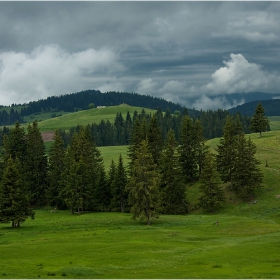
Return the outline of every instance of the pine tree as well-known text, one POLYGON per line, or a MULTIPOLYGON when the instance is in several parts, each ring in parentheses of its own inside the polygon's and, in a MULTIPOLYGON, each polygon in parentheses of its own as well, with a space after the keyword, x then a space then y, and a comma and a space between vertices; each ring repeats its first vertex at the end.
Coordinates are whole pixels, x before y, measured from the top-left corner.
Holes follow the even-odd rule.
POLYGON ((259 132, 261 137, 262 132, 268 131, 267 130, 269 126, 269 121, 267 117, 265 117, 265 114, 264 109, 261 104, 259 102, 256 108, 255 113, 252 119, 251 118, 250 130, 254 132, 259 132))
POLYGON ((260 165, 260 161, 255 158, 256 151, 256 147, 254 143, 249 138, 247 141, 244 134, 240 134, 237 140, 236 157, 234 161, 234 166, 232 174, 232 183, 234 192, 240 196, 245 199, 250 199, 254 197, 256 190, 260 188, 263 180, 263 176, 258 165, 260 165))
POLYGON ((138 218, 147 220, 147 224, 150 225, 151 221, 154 217, 158 217, 160 210, 160 190, 159 192, 160 175, 156 165, 153 163, 153 159, 152 155, 149 151, 148 143, 144 140, 140 145, 136 152, 136 157, 132 167, 132 173, 128 183, 127 188, 129 192, 129 203, 131 206, 131 211, 134 219, 138 218))
POLYGON ((24 178, 30 192, 31 198, 31 204, 41 205, 45 203, 45 191, 47 184, 47 157, 45 151, 45 146, 40 132, 38 126, 38 124, 35 120, 32 125, 28 124, 27 141, 27 150, 26 159, 24 163, 24 168, 25 174, 24 178))
POLYGON ((160 186, 162 199, 163 213, 168 214, 183 214, 187 213, 188 209, 188 205, 186 201, 186 188, 183 182, 182 177, 182 173, 179 162, 179 156, 177 152, 177 144, 173 130, 169 130, 167 137, 167 142, 163 150, 160 160, 160 169, 161 177, 160 186))
POLYGON ((61 183, 63 174, 65 171, 65 160, 64 162, 65 155, 64 142, 58 130, 55 130, 54 141, 50 148, 49 155, 49 162, 48 183, 48 187, 46 196, 48 200, 48 204, 56 208, 64 208, 65 204, 63 200, 60 198, 60 194, 62 187, 61 183))
POLYGON ((65 179, 66 186, 62 189, 61 193, 61 197, 63 197, 67 206, 71 209, 72 215, 75 211, 81 213, 86 209, 90 208, 90 204, 92 200, 88 198, 92 198, 92 190, 90 177, 87 171, 87 167, 82 155, 78 161, 77 161, 72 158, 71 164, 69 165, 69 169, 65 179))
POLYGON ((71 199, 65 198, 65 194, 69 193, 68 189, 74 187, 71 182, 67 182, 75 177, 75 171, 77 177, 74 181, 79 182, 79 177, 81 172, 78 166, 83 166, 84 170, 83 171, 85 175, 85 187, 79 190, 85 193, 80 195, 83 199, 82 209, 79 205, 80 210, 91 210, 95 208, 96 196, 96 190, 102 167, 102 159, 99 151, 96 147, 91 135, 89 126, 85 127, 81 126, 78 134, 76 131, 71 139, 71 143, 67 149, 65 160, 65 170, 61 184, 62 184, 63 188, 61 193, 64 200, 66 199, 70 202, 68 202, 68 207, 73 208, 77 203, 70 201, 76 196, 71 196, 70 195, 71 199))
POLYGON ((26 158, 27 151, 26 140, 26 135, 24 131, 24 127, 23 129, 18 122, 16 122, 14 128, 11 129, 9 135, 4 135, 3 147, 4 149, 4 161, 6 161, 11 157, 14 161, 17 157, 19 161, 22 165, 25 162, 26 158))
POLYGON ((95 195, 96 200, 97 198, 97 203, 101 204, 101 208, 103 212, 106 210, 111 203, 111 199, 112 197, 111 193, 111 189, 107 178, 103 162, 100 167, 99 175, 97 185, 95 195))
POLYGON ((200 177, 203 168, 205 159, 208 152, 209 146, 205 145, 205 140, 203 136, 203 128, 200 121, 198 120, 196 120, 194 124, 193 130, 194 136, 194 142, 195 158, 198 168, 198 172, 200 177))
POLYGON ((224 133, 223 138, 220 139, 220 143, 217 146, 217 154, 216 156, 217 168, 221 175, 221 178, 223 182, 231 182, 232 180, 232 173, 234 166, 234 162, 236 155, 236 138, 241 132, 242 134, 242 126, 241 128, 238 119, 235 125, 234 120, 232 116, 227 116, 225 128, 224 126, 224 133))
POLYGON ((5 223, 12 222, 12 227, 19 227, 21 223, 25 221, 29 217, 34 218, 35 213, 31 210, 30 206, 30 197, 26 186, 23 181, 22 177, 20 163, 18 159, 14 160, 10 157, 7 161, 6 167, 5 167, 2 180, 0 184, 0 222, 5 223))
POLYGON ((192 120, 189 116, 184 116, 182 120, 181 126, 180 141, 181 144, 179 148, 180 160, 181 166, 185 180, 186 181, 192 181, 196 178, 197 174, 197 164, 196 160, 195 141, 193 125, 192 120))
POLYGON ((149 149, 153 157, 154 161, 155 164, 159 165, 159 160, 163 145, 162 136, 161 132, 157 119, 155 115, 154 114, 149 125, 147 133, 147 138, 149 146, 149 149))
POLYGON ((217 171, 216 170, 216 164, 214 158, 214 156, 210 153, 208 153, 205 160, 200 179, 200 187, 202 194, 200 198, 199 206, 205 210, 213 213, 215 211, 222 207, 222 204, 224 200, 224 194, 220 186, 221 182, 220 177, 217 171))
POLYGON ((114 173, 114 178, 111 185, 112 201, 112 205, 113 209, 117 209, 118 211, 123 212, 125 211, 125 206, 127 202, 127 199, 128 195, 125 187, 127 183, 127 176, 123 161, 121 154, 119 157, 118 164, 114 173))

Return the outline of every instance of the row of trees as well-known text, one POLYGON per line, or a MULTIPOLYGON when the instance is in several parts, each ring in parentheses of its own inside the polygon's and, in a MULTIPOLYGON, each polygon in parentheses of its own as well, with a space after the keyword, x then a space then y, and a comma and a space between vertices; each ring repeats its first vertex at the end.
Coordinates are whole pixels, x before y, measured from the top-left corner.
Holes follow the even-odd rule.
POLYGON ((189 203, 186 199, 187 185, 200 179, 201 195, 199 206, 208 211, 214 211, 220 207, 224 199, 221 182, 230 182, 232 190, 245 199, 251 198, 262 183, 262 175, 258 167, 259 162, 255 158, 256 148, 250 139, 246 140, 239 117, 227 117, 224 134, 217 148, 217 156, 210 153, 203 136, 203 128, 199 120, 195 121, 188 116, 183 116, 180 126, 179 146, 172 128, 168 131, 166 141, 162 137, 161 127, 155 113, 148 123, 146 117, 136 116, 134 123, 130 143, 128 155, 130 162, 128 170, 124 167, 121 155, 117 164, 112 161, 108 175, 105 171, 100 153, 96 146, 89 126, 85 127, 80 127, 79 132, 75 132, 67 149, 60 133, 56 131, 53 144, 50 149, 48 159, 45 153, 45 147, 36 122, 28 126, 27 135, 17 122, 15 126, 5 138, 2 153, 2 166, 0 198, 0 221, 5 222, 12 221, 12 226, 17 226, 29 216, 34 217, 33 207, 48 205, 61 209, 70 209, 72 213, 88 211, 126 211, 130 208, 134 218, 138 217, 147 219, 148 224, 161 213, 168 214, 186 214, 189 210, 189 203))

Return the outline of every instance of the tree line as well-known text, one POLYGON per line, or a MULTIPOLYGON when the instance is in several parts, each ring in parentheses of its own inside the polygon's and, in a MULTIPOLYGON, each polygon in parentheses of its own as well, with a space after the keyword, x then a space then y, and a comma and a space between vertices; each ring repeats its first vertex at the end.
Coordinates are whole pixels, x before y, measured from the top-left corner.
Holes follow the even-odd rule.
MULTIPOLYGON (((103 120, 98 124, 94 123, 90 125, 90 130, 97 146, 110 146, 129 145, 136 118, 145 119, 147 124, 151 122, 153 115, 151 114, 147 114, 144 109, 139 114, 136 110, 132 115, 128 111, 124 118, 121 113, 117 113, 113 123, 103 120)), ((223 136, 223 128, 226 122, 226 117, 230 114, 225 110, 219 110, 215 111, 209 110, 201 113, 198 117, 193 117, 194 121, 198 120, 201 122, 203 129, 203 135, 205 139, 209 139, 223 136)), ((183 112, 175 111, 173 114, 169 108, 164 112, 159 107, 155 114, 157 121, 161 131, 161 135, 164 141, 167 139, 168 130, 172 129, 175 135, 176 142, 180 143, 180 127, 183 117, 190 114, 186 108, 183 112)), ((61 130, 59 131, 64 141, 66 148, 69 144, 75 132, 79 132, 80 126, 71 127, 69 131, 61 130)), ((241 122, 242 127, 245 133, 250 133, 250 118, 236 114, 234 115, 239 117, 241 122)))
MULTIPOLYGON (((183 116, 180 125, 179 145, 172 129, 168 131, 166 139, 162 138, 161 126, 155 113, 149 121, 139 115, 135 118, 128 151, 129 166, 125 168, 121 154, 117 163, 112 161, 108 172, 106 172, 100 152, 97 148, 89 126, 82 127, 72 135, 70 144, 65 148, 65 144, 59 132, 55 132, 54 141, 47 157, 44 144, 36 121, 28 125, 27 134, 18 122, 4 138, 1 156, 0 197, 0 222, 12 222, 12 226, 17 227, 29 216, 34 218, 34 208, 47 205, 57 209, 68 209, 73 213, 82 213, 86 211, 131 211, 134 218, 146 219, 149 225, 152 219, 162 214, 187 214, 190 210, 191 201, 187 201, 188 185, 199 180, 201 193, 200 202, 196 207, 202 208, 206 211, 214 212, 224 204, 224 195, 221 182, 230 183, 231 190, 245 200, 251 199, 262 184, 262 175, 258 166, 259 162, 255 157, 256 147, 250 139, 246 139, 240 119, 232 116, 227 116, 224 133, 217 148, 217 155, 210 153, 203 134, 203 126, 199 120, 195 120, 187 115, 183 116)), ((258 115, 265 119, 263 113, 258 115)))

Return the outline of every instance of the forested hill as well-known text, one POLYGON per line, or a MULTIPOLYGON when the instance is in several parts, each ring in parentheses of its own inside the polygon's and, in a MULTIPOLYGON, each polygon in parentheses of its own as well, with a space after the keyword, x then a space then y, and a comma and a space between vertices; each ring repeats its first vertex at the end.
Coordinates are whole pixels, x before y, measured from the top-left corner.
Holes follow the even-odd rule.
POLYGON ((256 107, 257 107, 258 103, 261 103, 265 111, 265 115, 268 116, 280 116, 280 99, 269 99, 271 100, 266 100, 252 101, 228 110, 230 113, 234 113, 239 112, 243 115, 249 116, 249 117, 254 115, 256 107))
MULTIPOLYGON (((92 90, 86 90, 81 92, 69 94, 58 96, 51 96, 46 99, 30 102, 27 107, 22 109, 21 114, 25 116, 38 112, 45 111, 60 111, 75 112, 73 111, 88 109, 90 104, 92 103, 96 106, 114 106, 125 103, 131 106, 135 106, 158 110, 156 109, 160 108, 164 111, 168 108, 173 112, 177 110, 183 113, 184 107, 180 105, 160 98, 144 95, 134 93, 120 92, 111 92, 101 93, 100 91, 92 90)), ((188 108, 188 112, 190 116, 196 116, 199 112, 188 108)))

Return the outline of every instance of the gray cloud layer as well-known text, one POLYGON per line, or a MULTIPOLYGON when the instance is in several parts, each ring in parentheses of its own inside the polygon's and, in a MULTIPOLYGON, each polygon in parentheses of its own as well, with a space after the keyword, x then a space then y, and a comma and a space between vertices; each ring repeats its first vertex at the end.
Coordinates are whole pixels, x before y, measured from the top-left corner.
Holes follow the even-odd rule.
POLYGON ((279 16, 280 2, 0 2, 0 104, 22 103, 49 96, 73 92, 90 88, 105 91, 112 90, 134 92, 162 97, 192 107, 204 109, 222 107, 226 108, 239 103, 229 104, 226 98, 228 94, 239 92, 263 91, 272 93, 279 92, 280 80, 279 66, 280 56, 279 16), (217 97, 218 93, 224 96, 217 97))

